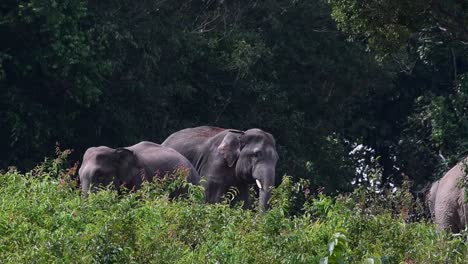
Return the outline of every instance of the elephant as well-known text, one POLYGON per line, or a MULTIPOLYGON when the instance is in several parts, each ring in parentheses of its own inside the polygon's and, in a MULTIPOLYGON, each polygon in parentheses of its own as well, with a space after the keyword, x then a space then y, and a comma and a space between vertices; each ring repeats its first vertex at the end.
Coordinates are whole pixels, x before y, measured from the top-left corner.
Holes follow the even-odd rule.
POLYGON ((464 161, 460 162, 452 168, 439 180, 433 183, 430 190, 427 198, 428 206, 431 212, 431 216, 436 224, 439 230, 448 230, 457 233, 464 229, 467 224, 468 210, 468 204, 465 200, 465 188, 461 187, 460 184, 464 177, 466 177, 466 164, 468 164, 468 158, 465 158, 464 161))
POLYGON ((429 209, 431 219, 435 220, 435 200, 436 194, 439 184, 439 180, 436 181, 432 183, 428 194, 427 201, 429 209))
POLYGON ((205 202, 210 203, 216 203, 221 201, 223 195, 227 193, 231 187, 235 187, 239 192, 234 202, 243 201, 243 208, 250 208, 249 193, 249 185, 256 183, 259 189, 259 208, 264 211, 268 209, 272 190, 275 180, 275 169, 278 158, 275 140, 271 134, 256 128, 245 131, 207 126, 182 129, 172 134, 161 145, 174 149, 186 157, 195 167, 202 179, 202 185, 205 189, 205 202))
POLYGON ((81 183, 82 193, 82 197, 87 198, 89 191, 95 192, 99 185, 104 186, 111 186, 119 190, 122 185, 131 190, 138 190, 144 181, 152 181, 154 177, 161 177, 178 169, 182 169, 187 170, 187 181, 195 185, 199 184, 200 176, 193 166, 186 158, 176 151, 152 142, 144 141, 129 147, 113 149, 106 146, 92 147, 87 149, 83 157, 83 161, 79 171, 79 178, 81 183))

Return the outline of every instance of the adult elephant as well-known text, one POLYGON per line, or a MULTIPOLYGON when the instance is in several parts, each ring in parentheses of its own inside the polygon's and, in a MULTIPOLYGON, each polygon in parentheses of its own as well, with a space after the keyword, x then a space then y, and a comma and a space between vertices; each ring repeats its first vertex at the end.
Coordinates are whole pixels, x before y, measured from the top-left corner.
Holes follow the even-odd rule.
POLYGON ((449 230, 455 233, 457 233, 464 229, 468 222, 467 221, 468 213, 467 215, 468 205, 465 200, 465 188, 461 188, 460 186, 463 179, 466 175, 468 162, 468 158, 465 158, 464 161, 460 162, 450 170, 439 180, 432 184, 427 201, 431 212, 431 216, 440 230, 449 230))
POLYGON ((79 175, 83 197, 87 197, 89 191, 96 191, 99 185, 104 186, 110 185, 118 189, 122 186, 132 190, 136 190, 140 188, 143 181, 152 181, 154 177, 162 177, 179 169, 187 170, 187 181, 193 184, 199 184, 200 176, 191 163, 182 155, 173 149, 165 147, 155 143, 144 141, 130 147, 114 149, 104 146, 88 148, 84 155, 82 164, 79 170, 79 175))
POLYGON ((251 129, 243 131, 206 126, 182 129, 170 135, 161 145, 173 148, 190 160, 203 179, 202 183, 205 188, 205 197, 207 202, 212 203, 220 202, 222 196, 227 193, 230 187, 236 187, 239 192, 235 199, 244 201, 244 208, 250 207, 249 196, 249 185, 256 183, 259 189, 259 206, 262 211, 267 209, 275 179, 275 169, 278 158, 274 136, 260 129, 251 129))

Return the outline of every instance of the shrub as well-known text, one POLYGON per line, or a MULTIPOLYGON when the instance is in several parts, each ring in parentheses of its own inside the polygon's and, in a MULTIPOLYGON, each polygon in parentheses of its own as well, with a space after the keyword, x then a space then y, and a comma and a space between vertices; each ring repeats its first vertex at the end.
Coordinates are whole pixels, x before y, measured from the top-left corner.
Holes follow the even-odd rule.
POLYGON ((363 199, 368 202, 368 193, 362 191, 346 196, 331 197, 320 194, 314 197, 307 196, 301 213, 290 216, 289 211, 295 202, 292 194, 307 193, 304 189, 305 183, 294 183, 286 176, 282 185, 274 191, 271 210, 265 213, 233 207, 226 203, 208 205, 203 203, 201 187, 186 184, 189 191, 185 198, 169 199, 169 191, 171 184, 162 180, 146 185, 138 192, 122 195, 106 190, 90 195, 87 200, 82 200, 77 189, 61 184, 61 180, 54 177, 31 177, 30 173, 24 175, 13 169, 0 175, 0 259, 6 263, 220 263, 436 263, 462 263, 468 251, 465 237, 451 235, 436 231, 433 225, 423 222, 408 223, 404 217, 386 210, 367 210, 359 201, 363 199))

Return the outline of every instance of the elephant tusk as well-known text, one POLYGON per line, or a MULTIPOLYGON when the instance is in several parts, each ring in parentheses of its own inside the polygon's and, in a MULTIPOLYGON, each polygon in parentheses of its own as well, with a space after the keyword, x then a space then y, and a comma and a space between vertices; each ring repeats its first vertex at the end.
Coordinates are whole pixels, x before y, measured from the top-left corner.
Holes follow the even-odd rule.
POLYGON ((262 186, 259 180, 257 178, 256 183, 259 189, 262 189, 262 186))

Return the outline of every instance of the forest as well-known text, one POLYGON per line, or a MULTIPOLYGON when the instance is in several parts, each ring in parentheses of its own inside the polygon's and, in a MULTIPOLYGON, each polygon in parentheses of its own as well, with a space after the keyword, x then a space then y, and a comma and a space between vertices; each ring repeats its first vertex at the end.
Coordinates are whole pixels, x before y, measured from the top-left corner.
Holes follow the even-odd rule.
POLYGON ((466 235, 455 236, 437 231, 431 223, 423 201, 430 185, 468 154, 468 2, 460 0, 383 0, 267 0, 263 1, 215 0, 101 0, 3 0, 0 4, 0 215, 0 257, 10 263, 124 263, 357 263, 462 263, 468 251, 466 235), (172 201, 164 195, 168 182, 150 184, 137 193, 121 197, 112 192, 102 192, 83 202, 73 180, 85 150, 92 146, 128 146, 144 140, 161 143, 174 131, 203 125, 244 130, 260 128, 274 135, 279 158, 276 170, 276 189, 272 199, 272 210, 263 214, 222 204, 210 206, 201 204, 200 191, 196 185, 186 199, 172 201))

